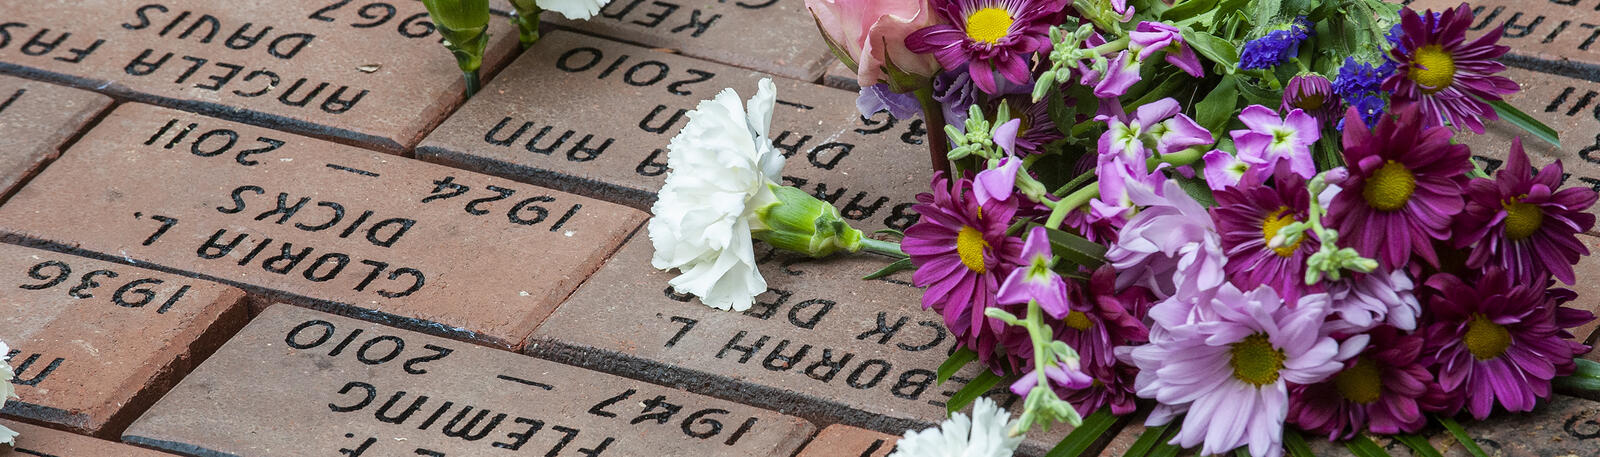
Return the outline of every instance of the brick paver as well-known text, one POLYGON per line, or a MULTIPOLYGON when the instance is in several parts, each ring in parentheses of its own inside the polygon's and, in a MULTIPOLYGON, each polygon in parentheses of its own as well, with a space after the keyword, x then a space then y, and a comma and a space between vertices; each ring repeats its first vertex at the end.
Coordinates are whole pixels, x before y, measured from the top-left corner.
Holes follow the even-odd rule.
MULTIPOLYGON (((1477 0, 1469 2, 1476 14, 1468 33, 1472 38, 1488 32, 1494 27, 1501 26, 1506 28, 1499 44, 1512 47, 1509 60, 1525 66, 1562 68, 1568 63, 1574 63, 1592 73, 1600 64, 1600 46, 1596 45, 1600 37, 1600 0, 1477 0)), ((1461 5, 1462 0, 1398 0, 1419 12, 1426 10, 1441 11, 1461 5)))
POLYGON ((0 76, 0 195, 8 195, 15 190, 16 185, 35 172, 46 162, 59 154, 59 148, 89 122, 111 104, 111 98, 91 92, 8 76, 0 76))
POLYGON ((891 435, 843 425, 832 425, 819 432, 796 457, 885 457, 892 451, 899 436, 891 435))
POLYGON ((244 292, 222 285, 134 267, 18 246, 0 244, 0 337, 13 348, 6 357, 17 373, 13 382, 21 399, 6 402, 3 413, 83 433, 114 437, 117 433, 245 322, 244 292))
POLYGON ((317 455, 376 456, 507 455, 708 456, 788 456, 816 429, 801 419, 655 385, 486 348, 285 305, 269 308, 125 432, 124 441, 189 454, 294 457, 317 455))
POLYGON ((108 441, 8 420, 0 420, 0 424, 20 434, 14 447, 0 446, 0 457, 174 457, 170 454, 141 448, 112 441, 108 441))
POLYGON ((114 258, 127 258, 197 273, 280 298, 407 327, 510 348, 518 346, 540 321, 641 224, 644 214, 630 208, 422 162, 162 108, 134 104, 121 107, 0 209, 0 229, 15 240, 76 248, 114 258), (86 223, 85 214, 97 215, 97 223, 86 223))
POLYGON ((556 13, 547 14, 545 19, 562 26, 655 48, 669 49, 684 55, 805 81, 815 81, 833 58, 803 0, 614 0, 596 16, 586 21, 571 21, 556 13))
MULTIPOLYGON (((1538 406, 1530 413, 1508 413, 1498 410, 1495 415, 1484 421, 1460 420, 1467 432, 1488 455, 1511 457, 1577 456, 1584 457, 1600 454, 1600 407, 1600 402, 1561 395, 1555 395, 1547 402, 1538 406)), ((1422 435, 1446 457, 1466 457, 1471 456, 1456 439, 1441 427, 1434 426, 1423 430, 1422 435)), ((1308 435, 1306 438, 1315 454, 1321 456, 1354 456, 1345 446, 1328 442, 1325 436, 1320 438, 1308 435)), ((1388 450, 1391 455, 1409 455, 1410 450, 1405 444, 1388 438, 1378 438, 1377 442, 1388 450)))

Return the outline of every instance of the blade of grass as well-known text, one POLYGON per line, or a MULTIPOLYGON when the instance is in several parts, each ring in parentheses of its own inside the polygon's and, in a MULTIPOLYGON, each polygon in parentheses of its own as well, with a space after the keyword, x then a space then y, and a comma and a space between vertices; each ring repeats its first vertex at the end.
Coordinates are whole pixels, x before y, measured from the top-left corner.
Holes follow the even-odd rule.
POLYGON ((937 371, 937 383, 941 385, 962 368, 977 358, 978 354, 974 351, 970 349, 962 348, 954 353, 944 362, 940 366, 937 371))
POLYGON ((1442 457, 1442 454, 1425 438, 1419 435, 1413 434, 1401 434, 1393 436, 1399 441, 1403 443, 1412 449, 1417 457, 1442 457))
POLYGON ((1488 102, 1499 116, 1501 118, 1539 138, 1559 148, 1560 144, 1557 131, 1509 104, 1499 100, 1488 102))
POLYGON ((1284 444, 1291 457, 1316 457, 1303 437, 1298 431, 1290 430, 1286 429, 1284 433, 1284 444))
POLYGON ((1123 457, 1146 457, 1156 445, 1160 442, 1168 427, 1168 425, 1146 428, 1135 442, 1123 455, 1123 457))
POLYGON ((1001 377, 988 370, 984 370, 980 375, 952 395, 947 405, 947 413, 953 413, 964 409, 1001 381, 1001 377))
POLYGON ((1458 422, 1449 417, 1440 416, 1436 418, 1463 446, 1469 453, 1475 457, 1487 457, 1487 454, 1477 445, 1475 441, 1458 422))
POLYGON ((1373 442, 1368 436, 1364 435, 1358 435, 1352 439, 1345 442, 1346 448, 1359 457, 1392 457, 1385 450, 1373 442))
POLYGON ((1116 422, 1117 417, 1111 414, 1109 407, 1099 410, 1082 420, 1082 424, 1062 440, 1057 446, 1047 453, 1045 457, 1079 457, 1102 435, 1116 422))

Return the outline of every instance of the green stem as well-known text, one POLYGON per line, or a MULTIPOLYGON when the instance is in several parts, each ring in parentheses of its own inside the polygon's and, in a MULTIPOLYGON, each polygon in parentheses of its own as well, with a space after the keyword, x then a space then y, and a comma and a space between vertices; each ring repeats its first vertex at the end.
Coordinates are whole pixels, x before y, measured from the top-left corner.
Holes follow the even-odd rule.
POLYGON ((519 31, 519 38, 521 49, 525 51, 529 49, 541 38, 540 29, 540 17, 543 10, 531 2, 523 2, 513 1, 514 10, 511 22, 517 26, 519 31))
POLYGON ((1049 381, 1047 377, 1045 363, 1054 363, 1054 357, 1050 357, 1048 361, 1044 356, 1047 342, 1052 336, 1045 333, 1051 331, 1043 323, 1041 308, 1037 300, 1030 300, 1028 304, 1028 313, 1025 324, 1030 336, 1035 357, 1035 373, 1038 378, 1038 388, 1049 388, 1049 381))
POLYGON ((1046 227, 1053 229, 1059 229, 1066 216, 1071 212, 1099 195, 1099 183, 1096 182, 1076 191, 1060 200, 1056 202, 1046 223, 1046 227))
POLYGON ((468 99, 472 98, 481 88, 481 83, 478 71, 463 71, 463 76, 465 80, 466 84, 465 94, 468 99))
POLYGON ((1131 41, 1129 37, 1125 36, 1114 41, 1108 42, 1090 49, 1085 53, 1091 55, 1105 55, 1109 53, 1126 49, 1128 45, 1131 41))
POLYGON ((864 251, 886 255, 896 258, 907 258, 908 256, 901 248, 899 243, 879 240, 865 237, 861 238, 861 249, 864 251))
POLYGON ((1181 151, 1170 154, 1160 155, 1147 159, 1147 165, 1151 170, 1163 163, 1167 163, 1177 166, 1181 166, 1191 164, 1201 159, 1207 150, 1196 147, 1192 147, 1181 151))
POLYGON ((941 103, 933 98, 931 85, 914 90, 914 94, 917 98, 922 109, 925 123, 925 129, 928 133, 928 144, 932 171, 949 173, 951 169, 948 157, 949 153, 949 142, 944 129, 946 124, 941 103))

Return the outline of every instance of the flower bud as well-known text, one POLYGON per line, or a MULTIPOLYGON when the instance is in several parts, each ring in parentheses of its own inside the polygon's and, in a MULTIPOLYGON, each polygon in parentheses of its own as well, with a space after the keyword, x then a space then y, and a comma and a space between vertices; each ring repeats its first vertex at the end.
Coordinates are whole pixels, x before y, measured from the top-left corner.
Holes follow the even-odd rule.
POLYGON ((862 232, 848 225, 835 207, 798 188, 787 186, 769 185, 776 201, 754 210, 762 227, 752 227, 752 236, 780 249, 802 253, 818 258, 829 256, 842 248, 849 252, 858 252, 861 248, 862 232))

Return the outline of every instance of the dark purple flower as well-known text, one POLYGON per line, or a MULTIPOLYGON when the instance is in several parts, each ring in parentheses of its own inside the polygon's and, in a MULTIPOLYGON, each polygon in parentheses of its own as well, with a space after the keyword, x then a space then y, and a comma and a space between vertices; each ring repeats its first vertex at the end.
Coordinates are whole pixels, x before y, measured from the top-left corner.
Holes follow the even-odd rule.
POLYGON ((1236 185, 1213 193, 1218 205, 1209 209, 1221 238, 1221 245, 1228 259, 1224 269, 1231 281, 1241 289, 1253 289, 1262 284, 1274 287, 1286 300, 1294 301, 1303 293, 1306 259, 1319 250, 1320 243, 1312 232, 1307 232, 1298 242, 1279 248, 1269 248, 1270 241, 1284 226, 1307 219, 1310 197, 1306 185, 1307 180, 1291 170, 1286 162, 1280 162, 1270 173, 1249 173, 1236 185), (1272 177, 1272 186, 1266 183, 1266 176, 1272 177))
POLYGON ((1316 118, 1320 126, 1327 126, 1334 122, 1342 110, 1341 99, 1333 90, 1332 84, 1327 78, 1317 74, 1303 74, 1293 77, 1286 86, 1280 106, 1280 112, 1289 112, 1294 109, 1300 109, 1316 118))
POLYGON ((1333 85, 1333 89, 1335 93, 1347 99, 1359 96, 1380 92, 1384 80, 1394 73, 1394 64, 1386 60, 1375 66, 1371 64, 1357 61, 1354 57, 1347 57, 1344 64, 1339 68, 1338 74, 1333 85))
POLYGON ((1494 180, 1476 179, 1467 184, 1467 205, 1455 222, 1457 247, 1474 246, 1466 264, 1473 268, 1493 266, 1505 269, 1514 280, 1526 282, 1552 275, 1569 285, 1576 279, 1572 266, 1590 252, 1576 236, 1594 227, 1596 216, 1585 211, 1597 201, 1596 191, 1575 187, 1558 190, 1564 172, 1559 160, 1534 174, 1519 138, 1513 139, 1509 158, 1494 180))
POLYGON ((1029 103, 1025 100, 1020 98, 1008 97, 1007 102, 1011 108, 1011 112, 1014 119, 1020 119, 1019 132, 1016 138, 1016 155, 1023 156, 1045 153, 1044 147, 1050 143, 1065 137, 1050 117, 1048 111, 1049 103, 1046 99, 1035 103, 1029 103))
POLYGON ((1419 400, 1432 389, 1433 376, 1422 362, 1423 338, 1389 326, 1381 326, 1362 337, 1371 338, 1361 354, 1346 361, 1342 371, 1321 383, 1291 386, 1289 421, 1309 431, 1328 436, 1330 440, 1346 440, 1364 431, 1380 434, 1413 433, 1427 424, 1419 400))
POLYGON ((1028 66, 1033 54, 1050 50, 1052 45, 1048 37, 1049 27, 1059 24, 1067 0, 934 0, 935 9, 949 23, 926 27, 906 37, 906 48, 918 53, 933 53, 940 64, 947 70, 967 69, 977 87, 987 93, 999 93, 993 72, 997 71, 1008 81, 1021 85, 1030 79, 1028 66))
POLYGON ((1239 67, 1245 69, 1266 69, 1271 68, 1289 59, 1297 56, 1300 44, 1311 35, 1311 25, 1303 16, 1297 18, 1283 29, 1272 31, 1260 38, 1246 42, 1240 52, 1240 58, 1239 67))
MULTIPOLYGON (((1344 99, 1349 103, 1350 108, 1354 110, 1358 113, 1359 119, 1363 121, 1363 128, 1370 128, 1375 125, 1385 112, 1385 109, 1387 104, 1384 99, 1375 93, 1370 93, 1344 99)), ((1345 127, 1344 119, 1341 118, 1337 127, 1341 132, 1345 127)))
POLYGON ((933 96, 935 100, 939 101, 943 110, 946 124, 962 127, 968 116, 968 107, 977 102, 975 91, 970 75, 964 71, 947 71, 941 73, 933 79, 933 96))
POLYGON ((986 317, 985 310, 996 305, 996 296, 1002 279, 1016 266, 1006 260, 1020 258, 1021 240, 1005 234, 1016 210, 1016 199, 991 201, 988 206, 980 206, 970 191, 971 181, 964 178, 952 183, 942 172, 936 174, 932 183, 932 193, 917 194, 918 204, 912 208, 922 217, 905 231, 902 247, 914 264, 913 285, 925 288, 921 305, 941 313, 947 326, 964 346, 977 352, 984 363, 1001 368, 993 359, 1000 335, 1008 326, 1002 320, 986 317))
POLYGON ((1347 243, 1365 257, 1375 259, 1388 270, 1405 267, 1413 252, 1433 265, 1439 264, 1432 241, 1449 239, 1451 219, 1464 207, 1460 179, 1470 166, 1467 146, 1451 144, 1451 130, 1425 126, 1415 105, 1397 111, 1397 116, 1382 118, 1372 129, 1351 125, 1361 122, 1355 109, 1347 110, 1343 136, 1344 158, 1350 175, 1340 183, 1342 190, 1333 200, 1329 211, 1343 243, 1347 243))
POLYGON ((1497 59, 1511 48, 1495 44, 1505 29, 1498 27, 1474 41, 1468 43, 1464 34, 1473 21, 1472 9, 1463 3, 1436 16, 1422 17, 1408 7, 1401 11, 1402 34, 1400 44, 1391 49, 1389 57, 1398 64, 1396 73, 1385 80, 1382 87, 1390 93, 1395 106, 1418 105, 1428 125, 1450 125, 1457 129, 1468 129, 1481 135, 1484 131, 1482 119, 1498 119, 1497 113, 1485 102, 1500 100, 1502 95, 1516 92, 1521 88, 1508 78, 1493 75, 1506 69, 1497 59))

